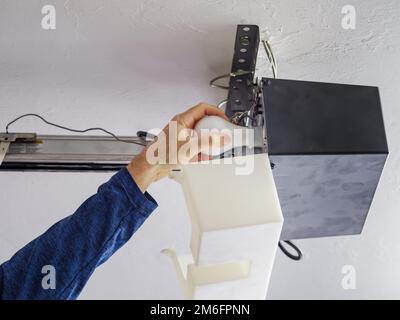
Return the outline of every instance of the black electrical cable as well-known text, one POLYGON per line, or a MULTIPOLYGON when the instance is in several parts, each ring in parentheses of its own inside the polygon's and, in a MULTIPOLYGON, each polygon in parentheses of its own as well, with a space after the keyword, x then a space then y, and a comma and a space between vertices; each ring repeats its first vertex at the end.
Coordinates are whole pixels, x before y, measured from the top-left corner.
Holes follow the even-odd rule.
POLYGON ((143 146, 144 146, 148 145, 146 143, 137 141, 120 139, 119 137, 118 137, 113 133, 105 129, 98 127, 90 128, 81 130, 77 129, 70 128, 50 122, 41 116, 37 114, 32 113, 26 114, 25 114, 18 117, 7 124, 6 129, 6 133, 8 133, 9 127, 16 122, 21 119, 27 117, 34 117, 38 118, 48 125, 49 125, 65 130, 72 132, 79 133, 85 133, 91 131, 101 131, 111 136, 116 140, 120 142, 127 143, 135 144, 143 146))
POLYGON ((282 252, 288 257, 293 260, 298 261, 302 259, 303 255, 300 249, 292 242, 288 240, 284 240, 286 241, 279 241, 278 245, 282 252), (284 243, 285 243, 294 249, 297 254, 298 255, 295 255, 291 253, 287 250, 283 244, 284 243))
MULTIPOLYGON (((291 241, 287 240, 283 240, 278 242, 278 246, 283 253, 289 258, 293 260, 297 261, 301 260, 303 256, 302 251, 291 241), (295 255, 290 252, 285 248, 284 243, 291 247, 297 254, 298 255, 295 255)), ((271 169, 273 170, 275 167, 276 166, 275 163, 270 162, 271 169)))

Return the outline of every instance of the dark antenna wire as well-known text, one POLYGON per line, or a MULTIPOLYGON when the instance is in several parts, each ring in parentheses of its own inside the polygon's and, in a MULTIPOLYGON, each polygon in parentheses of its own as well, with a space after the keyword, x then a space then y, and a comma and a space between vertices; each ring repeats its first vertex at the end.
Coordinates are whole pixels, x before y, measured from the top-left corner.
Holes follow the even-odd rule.
POLYGON ((6 125, 6 133, 9 133, 9 127, 16 122, 23 118, 28 117, 35 117, 41 120, 48 125, 52 126, 68 131, 76 133, 85 133, 91 131, 101 131, 111 136, 116 140, 120 142, 127 143, 135 144, 143 146, 144 146, 148 145, 146 143, 137 141, 120 139, 119 137, 118 137, 113 133, 103 128, 99 127, 90 128, 81 130, 77 129, 70 128, 57 124, 51 122, 47 120, 43 117, 37 114, 31 113, 27 113, 29 114, 24 114, 16 118, 10 122, 6 125))

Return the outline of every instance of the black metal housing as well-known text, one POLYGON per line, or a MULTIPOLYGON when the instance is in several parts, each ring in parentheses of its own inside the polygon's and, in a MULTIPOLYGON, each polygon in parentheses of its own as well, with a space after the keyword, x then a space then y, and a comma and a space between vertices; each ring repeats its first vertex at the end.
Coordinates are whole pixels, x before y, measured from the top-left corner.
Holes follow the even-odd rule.
POLYGON ((282 234, 282 240, 360 234, 362 230, 388 154, 388 150, 378 88, 374 87, 275 79, 263 79, 263 96, 265 116, 265 127, 267 136, 269 156, 274 165, 274 177, 285 221, 282 234))

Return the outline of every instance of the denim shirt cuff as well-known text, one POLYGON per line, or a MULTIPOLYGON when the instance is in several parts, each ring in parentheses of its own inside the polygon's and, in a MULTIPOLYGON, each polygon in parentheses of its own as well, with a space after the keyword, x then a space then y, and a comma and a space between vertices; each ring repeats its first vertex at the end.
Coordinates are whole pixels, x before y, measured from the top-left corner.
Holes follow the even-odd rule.
POLYGON ((114 177, 119 180, 122 184, 126 194, 129 199, 134 206, 142 209, 142 214, 146 217, 150 215, 158 206, 157 202, 155 200, 148 192, 142 193, 142 192, 129 172, 126 168, 122 168, 114 177))

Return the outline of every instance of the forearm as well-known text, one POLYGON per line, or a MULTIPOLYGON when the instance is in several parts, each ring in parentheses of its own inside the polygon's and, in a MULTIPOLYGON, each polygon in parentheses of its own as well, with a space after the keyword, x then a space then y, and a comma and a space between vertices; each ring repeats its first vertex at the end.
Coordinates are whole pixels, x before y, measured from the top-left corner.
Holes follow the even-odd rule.
POLYGON ((202 103, 173 118, 171 122, 177 130, 170 132, 169 124, 158 137, 154 143, 150 145, 129 164, 127 168, 122 170, 109 181, 99 188, 97 194, 90 198, 71 216, 59 222, 42 235, 30 243, 18 252, 7 262, 0 266, 0 295, 0 299, 71 299, 76 298, 97 266, 104 262, 131 237, 157 205, 153 199, 145 192, 151 183, 167 176, 176 165, 186 164, 200 156, 202 149, 198 139, 190 137, 190 132, 198 121, 204 117, 210 115, 219 116, 228 120, 221 109, 202 103), (56 289, 46 289, 42 287, 42 270, 43 266, 52 266, 56 271, 56 289), (166 161, 151 163, 147 158, 149 149, 154 149, 158 155, 162 149, 167 156, 166 161), (183 148, 184 152, 180 153, 180 147, 187 143, 194 148, 195 154, 183 148), (177 147, 170 155, 170 142, 177 147), (177 139, 183 134, 183 139, 177 139))
POLYGON ((159 179, 160 171, 160 165, 151 165, 146 159, 146 149, 143 152, 133 159, 127 168, 132 177, 135 181, 137 185, 143 193, 147 190, 151 183, 159 179))
POLYGON ((157 206, 154 200, 147 194, 143 194, 127 169, 123 169, 108 182, 101 186, 96 194, 84 202, 74 214, 59 222, 18 252, 7 262, 1 266, 3 279, 2 299, 72 299, 77 297, 96 267, 104 262, 128 240, 157 206), (53 266, 56 271, 56 289, 45 290, 42 286, 42 268, 47 265, 53 266))

